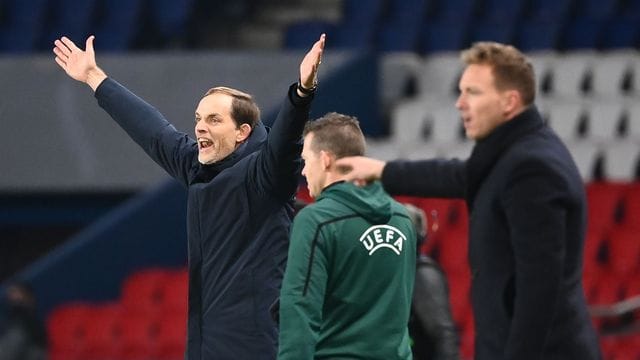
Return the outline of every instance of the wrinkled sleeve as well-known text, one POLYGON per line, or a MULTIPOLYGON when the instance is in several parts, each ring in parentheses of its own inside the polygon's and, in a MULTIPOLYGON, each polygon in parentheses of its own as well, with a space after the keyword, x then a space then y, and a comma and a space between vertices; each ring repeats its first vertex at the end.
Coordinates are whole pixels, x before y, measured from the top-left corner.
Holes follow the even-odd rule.
POLYGON ((313 358, 322 320, 322 313, 327 281, 327 258, 324 251, 323 238, 316 222, 312 220, 308 208, 304 208, 295 219, 293 225, 287 264, 280 296, 280 326, 278 359, 304 360, 313 358))
POLYGON ((250 178, 260 194, 271 194, 283 200, 289 199, 294 195, 298 185, 298 177, 301 167, 302 135, 305 124, 309 118, 310 107, 313 96, 303 98, 298 96, 296 92, 296 84, 290 86, 290 87, 267 139, 266 147, 258 156, 255 168, 251 170, 250 178))
POLYGON ((197 155, 197 146, 194 140, 190 139, 187 135, 176 130, 174 126, 169 123, 158 110, 112 79, 108 78, 96 89, 95 96, 99 104, 116 122, 150 157, 174 178, 186 185, 188 181, 188 173, 197 155))

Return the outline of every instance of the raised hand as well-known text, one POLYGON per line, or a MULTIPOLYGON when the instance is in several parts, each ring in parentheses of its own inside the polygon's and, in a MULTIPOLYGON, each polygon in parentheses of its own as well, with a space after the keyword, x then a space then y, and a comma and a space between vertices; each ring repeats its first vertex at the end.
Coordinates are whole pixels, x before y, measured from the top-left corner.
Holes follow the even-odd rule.
POLYGON ((310 51, 304 57, 300 65, 300 81, 302 86, 306 89, 313 89, 317 83, 317 74, 320 65, 324 48, 326 35, 322 34, 317 42, 316 41, 310 51))
POLYGON ((90 36, 86 41, 86 51, 78 48, 75 43, 66 37, 62 37, 61 39, 55 40, 53 51, 56 56, 55 60, 58 64, 71 78, 88 84, 95 92, 96 87, 108 76, 96 65, 95 54, 93 44, 94 36, 90 36))

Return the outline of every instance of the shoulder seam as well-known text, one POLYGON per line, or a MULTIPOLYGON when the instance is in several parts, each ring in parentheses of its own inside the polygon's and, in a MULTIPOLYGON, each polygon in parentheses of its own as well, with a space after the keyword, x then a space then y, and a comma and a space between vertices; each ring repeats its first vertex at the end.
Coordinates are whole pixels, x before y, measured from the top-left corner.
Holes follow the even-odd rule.
POLYGON ((312 242, 310 255, 308 265, 307 273, 305 277, 305 282, 302 295, 306 296, 310 279, 311 272, 315 250, 317 243, 320 230, 322 227, 331 223, 355 217, 359 217, 359 214, 349 214, 351 215, 346 215, 331 219, 323 222, 317 225, 312 242))
MULTIPOLYGON (((334 218, 323 222, 317 225, 312 242, 309 260, 308 265, 307 273, 305 277, 305 282, 302 295, 306 296, 310 279, 313 261, 316 247, 318 239, 319 233, 322 227, 331 223, 356 217, 362 217, 357 214, 350 214, 334 218)), ((409 219, 411 218, 405 214, 398 212, 393 212, 391 216, 400 216, 409 219)))

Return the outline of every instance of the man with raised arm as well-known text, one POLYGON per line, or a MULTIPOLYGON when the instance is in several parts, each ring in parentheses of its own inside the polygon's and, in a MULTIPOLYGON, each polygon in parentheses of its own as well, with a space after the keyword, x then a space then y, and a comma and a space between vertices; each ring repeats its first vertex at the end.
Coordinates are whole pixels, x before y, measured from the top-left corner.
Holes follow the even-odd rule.
POLYGON ((249 94, 226 87, 215 87, 206 92, 195 110, 195 138, 178 131, 153 107, 109 77, 96 63, 92 36, 87 39, 85 51, 65 37, 55 41, 55 60, 69 76, 90 86, 99 104, 151 158, 188 189, 188 205, 187 218, 189 274, 188 329, 186 359, 275 359, 277 350, 277 326, 270 317, 269 307, 278 296, 287 255, 289 229, 292 216, 292 199, 296 191, 300 168, 301 136, 316 87, 317 73, 324 47, 325 37, 323 34, 300 63, 300 81, 289 88, 279 114, 270 132, 261 122, 259 109, 249 94))

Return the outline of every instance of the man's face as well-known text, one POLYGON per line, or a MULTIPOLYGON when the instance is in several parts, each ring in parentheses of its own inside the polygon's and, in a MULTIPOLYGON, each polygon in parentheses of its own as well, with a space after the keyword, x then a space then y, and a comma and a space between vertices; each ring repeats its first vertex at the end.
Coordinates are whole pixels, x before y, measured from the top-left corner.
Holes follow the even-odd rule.
POLYGON ((306 179, 309 193, 312 198, 316 198, 321 192, 325 185, 326 175, 325 168, 321 152, 314 152, 311 148, 311 144, 313 140, 314 133, 310 133, 305 136, 301 157, 304 161, 304 166, 302 170, 302 174, 306 179))
POLYGON ((507 93, 504 91, 500 91, 495 87, 494 78, 491 66, 487 65, 471 64, 466 67, 459 82, 460 94, 456 103, 456 108, 460 111, 467 138, 474 140, 479 140, 487 136, 498 126, 507 120, 506 112, 507 100, 507 93))
POLYGON ((199 162, 203 164, 209 164, 217 162, 225 158, 234 151, 240 138, 240 131, 231 116, 231 111, 232 97, 228 95, 220 93, 213 93, 203 98, 198 105, 195 114, 195 134, 198 145, 199 152, 198 157, 199 162))

